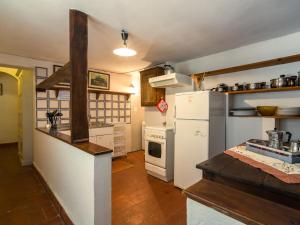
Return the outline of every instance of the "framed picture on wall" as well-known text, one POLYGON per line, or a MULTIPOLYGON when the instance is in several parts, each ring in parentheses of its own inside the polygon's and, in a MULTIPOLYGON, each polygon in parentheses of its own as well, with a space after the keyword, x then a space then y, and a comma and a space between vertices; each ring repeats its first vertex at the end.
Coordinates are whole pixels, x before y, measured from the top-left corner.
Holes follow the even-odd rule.
POLYGON ((3 94, 3 85, 4 84, 0 83, 0 96, 4 95, 3 94))
MULTIPOLYGON (((61 68, 63 67, 58 65, 53 65, 53 73, 54 73, 60 69, 61 68)), ((58 84, 58 85, 63 86, 70 86, 70 83, 68 82, 61 82, 59 83, 58 84)))
POLYGON ((93 88, 105 90, 109 90, 110 88, 110 75, 105 73, 94 71, 88 71, 88 77, 89 81, 88 83, 90 88, 93 88))

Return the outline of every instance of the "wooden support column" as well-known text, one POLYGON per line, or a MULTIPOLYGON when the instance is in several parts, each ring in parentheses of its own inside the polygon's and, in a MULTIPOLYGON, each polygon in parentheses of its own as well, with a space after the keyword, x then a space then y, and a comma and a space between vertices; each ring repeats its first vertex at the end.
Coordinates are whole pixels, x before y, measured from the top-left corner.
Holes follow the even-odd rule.
POLYGON ((87 112, 87 92, 88 64, 87 56, 88 46, 88 19, 86 14, 82 12, 75 10, 70 10, 70 27, 70 53, 71 75, 71 94, 70 105, 71 110, 70 115, 71 121, 71 140, 73 143, 84 142, 89 140, 89 130, 87 112))

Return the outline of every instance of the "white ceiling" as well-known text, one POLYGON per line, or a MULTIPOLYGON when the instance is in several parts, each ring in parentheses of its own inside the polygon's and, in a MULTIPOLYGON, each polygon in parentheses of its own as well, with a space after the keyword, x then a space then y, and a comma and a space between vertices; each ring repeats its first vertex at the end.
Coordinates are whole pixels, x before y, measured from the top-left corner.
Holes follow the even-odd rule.
POLYGON ((229 49, 299 31, 300 27, 300 0, 294 0, 157 0, 23 0, 0 0, 0 52, 56 62, 68 62, 69 33, 68 24, 68 9, 73 8, 83 11, 90 15, 89 24, 89 67, 116 72, 127 72, 143 68, 150 65, 167 61, 176 62, 207 55, 229 49), (120 31, 124 28, 130 32, 128 46, 137 50, 138 55, 130 58, 124 58, 113 55, 112 50, 122 45, 120 31))

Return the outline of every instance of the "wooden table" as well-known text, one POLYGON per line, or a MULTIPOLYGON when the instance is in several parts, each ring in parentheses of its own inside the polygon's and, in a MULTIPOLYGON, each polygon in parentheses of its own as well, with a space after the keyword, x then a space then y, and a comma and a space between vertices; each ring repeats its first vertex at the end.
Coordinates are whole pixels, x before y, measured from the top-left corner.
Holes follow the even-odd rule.
POLYGON ((184 191, 188 197, 247 224, 300 224, 300 184, 287 184, 268 174, 259 169, 255 168, 232 157, 222 153, 196 166, 203 171, 203 179, 184 191))

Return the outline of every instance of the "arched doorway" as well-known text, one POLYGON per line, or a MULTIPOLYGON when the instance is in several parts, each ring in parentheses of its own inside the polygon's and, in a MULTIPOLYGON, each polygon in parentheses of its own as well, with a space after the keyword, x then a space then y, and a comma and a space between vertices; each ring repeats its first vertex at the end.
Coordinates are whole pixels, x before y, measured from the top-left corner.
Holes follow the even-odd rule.
POLYGON ((18 84, 19 80, 11 74, 0 71, 0 104, 1 108, 0 113, 0 144, 14 143, 18 142, 18 88, 18 84))
POLYGON ((28 165, 32 163, 33 137, 33 99, 34 101, 33 92, 34 94, 33 70, 24 68, 20 68, 0 66, 0 86, 2 86, 2 95, 0 95, 0 103, 1 107, 0 114, 0 144, 18 142, 18 151, 20 160, 22 165, 28 165))

